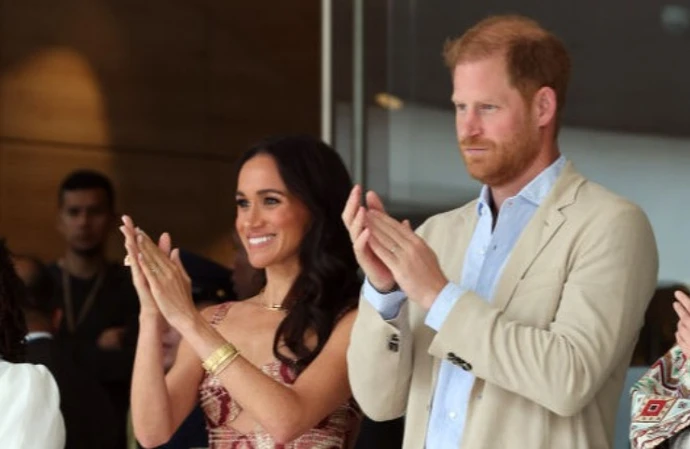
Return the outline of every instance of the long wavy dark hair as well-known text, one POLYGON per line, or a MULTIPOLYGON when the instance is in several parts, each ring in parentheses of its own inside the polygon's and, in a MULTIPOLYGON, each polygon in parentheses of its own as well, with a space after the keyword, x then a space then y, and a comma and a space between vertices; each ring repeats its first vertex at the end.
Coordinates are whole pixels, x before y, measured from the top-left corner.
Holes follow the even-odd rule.
POLYGON ((7 361, 15 363, 24 361, 25 353, 24 339, 27 333, 27 327, 23 313, 20 307, 21 298, 25 293, 24 285, 17 275, 8 250, 4 241, 0 239, 0 356, 7 361))
POLYGON ((299 373, 319 354, 330 335, 337 321, 345 312, 356 307, 361 280, 348 232, 341 219, 342 211, 353 185, 347 170, 340 157, 331 147, 319 140, 308 136, 286 136, 267 139, 250 148, 238 161, 237 174, 247 161, 260 154, 271 156, 275 160, 279 173, 289 192, 300 200, 310 212, 310 224, 302 239, 299 254, 301 271, 284 300, 288 313, 278 327, 273 341, 273 353, 279 360, 292 366, 299 373), (312 349, 305 344, 305 335, 310 331, 316 332, 316 346, 312 349), (279 352, 282 343, 297 357, 292 359, 279 352))

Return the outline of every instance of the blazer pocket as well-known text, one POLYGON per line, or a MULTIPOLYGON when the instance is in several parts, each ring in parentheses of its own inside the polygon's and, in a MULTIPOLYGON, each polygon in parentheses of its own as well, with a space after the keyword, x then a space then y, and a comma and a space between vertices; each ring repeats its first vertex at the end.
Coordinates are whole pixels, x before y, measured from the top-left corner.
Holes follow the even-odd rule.
POLYGON ((547 270, 539 273, 529 274, 519 281, 514 291, 513 296, 505 312, 507 316, 524 324, 546 329, 554 319, 559 305, 564 284, 564 273, 560 270, 547 270))

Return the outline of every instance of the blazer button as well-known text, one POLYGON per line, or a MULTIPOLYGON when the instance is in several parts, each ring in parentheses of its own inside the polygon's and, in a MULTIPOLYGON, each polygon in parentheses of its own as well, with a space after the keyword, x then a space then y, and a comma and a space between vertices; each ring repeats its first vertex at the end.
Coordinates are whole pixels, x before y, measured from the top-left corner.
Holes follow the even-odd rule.
POLYGON ((398 335, 394 334, 393 334, 391 335, 390 335, 387 342, 387 346, 390 351, 394 352, 398 352, 399 350, 399 339, 398 335))
POLYGON ((467 371, 471 371, 472 369, 472 365, 469 363, 463 360, 461 360, 459 364, 459 365, 463 370, 467 371))

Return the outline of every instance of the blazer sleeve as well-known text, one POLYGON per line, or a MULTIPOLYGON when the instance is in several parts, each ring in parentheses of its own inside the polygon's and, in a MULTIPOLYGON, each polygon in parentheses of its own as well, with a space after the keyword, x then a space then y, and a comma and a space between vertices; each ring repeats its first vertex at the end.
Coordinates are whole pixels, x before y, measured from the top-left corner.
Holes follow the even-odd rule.
POLYGON ((638 207, 610 207, 615 210, 602 215, 594 225, 583 225, 570 242, 556 241, 551 243, 570 246, 562 251, 567 254, 569 267, 562 289, 533 289, 529 300, 536 304, 558 304, 553 321, 544 328, 529 326, 506 317, 503 311, 471 292, 461 295, 429 347, 429 352, 436 357, 447 358, 451 355, 464 359, 475 376, 534 402, 561 416, 575 415, 590 402, 614 369, 631 351, 643 322, 646 309, 656 286, 658 263, 656 244, 647 218, 638 207))
POLYGON ((389 321, 384 320, 376 309, 362 296, 360 300, 358 314, 352 329, 350 344, 347 351, 348 373, 353 395, 366 415, 376 421, 392 420, 401 416, 405 413, 412 369, 413 344, 408 317, 408 302, 404 302, 397 317, 389 321))

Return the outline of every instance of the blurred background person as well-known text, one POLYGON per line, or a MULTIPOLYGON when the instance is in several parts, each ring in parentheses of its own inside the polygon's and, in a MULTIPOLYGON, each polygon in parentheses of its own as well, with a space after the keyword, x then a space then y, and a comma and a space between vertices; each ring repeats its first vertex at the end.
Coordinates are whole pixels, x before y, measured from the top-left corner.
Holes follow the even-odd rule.
POLYGON ((28 332, 26 336, 26 362, 47 366, 57 383, 60 394, 60 408, 65 422, 66 434, 66 449, 93 448, 114 449, 117 429, 113 407, 106 392, 90 373, 76 364, 74 352, 68 341, 56 338, 63 314, 53 295, 54 286, 53 281, 47 269, 38 259, 27 256, 12 256, 16 270, 26 287, 26 293, 20 302, 21 308, 25 316, 28 332))
POLYGON ((58 194, 58 229, 65 241, 66 246, 64 256, 48 266, 56 287, 55 294, 63 314, 58 333, 60 339, 69 339, 75 351, 76 362, 93 374, 108 394, 115 412, 114 424, 117 429, 117 449, 126 446, 126 418, 129 405, 128 399, 136 338, 138 303, 128 270, 120 264, 108 261, 106 257, 106 240, 114 228, 115 214, 115 192, 109 179, 99 172, 88 170, 78 170, 69 174, 61 183, 58 194))
POLYGON ((60 399, 58 388, 51 374, 45 367, 24 363, 26 350, 24 339, 27 333, 27 326, 20 306, 25 290, 21 281, 16 274, 4 241, 0 241, 0 404, 3 404, 3 412, 0 421, 0 443, 7 448, 38 449, 63 449, 65 444, 65 428, 59 407, 60 399))

